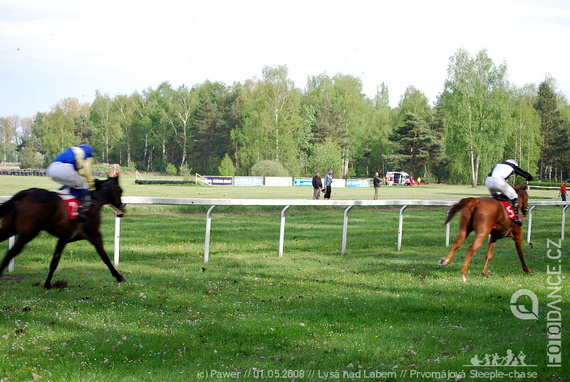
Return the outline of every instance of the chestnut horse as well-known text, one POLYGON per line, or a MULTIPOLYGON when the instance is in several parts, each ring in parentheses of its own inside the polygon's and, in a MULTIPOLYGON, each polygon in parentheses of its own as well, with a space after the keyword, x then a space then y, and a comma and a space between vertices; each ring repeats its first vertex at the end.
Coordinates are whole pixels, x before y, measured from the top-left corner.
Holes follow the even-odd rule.
POLYGON ((60 260, 64 248, 68 243, 81 240, 87 240, 96 247, 97 252, 112 274, 120 282, 126 280, 113 266, 104 248, 102 236, 99 229, 101 219, 100 212, 102 207, 108 203, 121 217, 124 212, 124 205, 121 200, 122 190, 119 184, 118 177, 111 177, 106 180, 95 180, 95 190, 90 192, 92 201, 91 206, 87 212, 87 223, 79 223, 69 218, 66 205, 57 193, 42 189, 32 188, 19 192, 6 202, 0 205, 0 216, 3 220, 0 229, 0 243, 13 235, 17 235, 17 239, 13 247, 8 250, 0 266, 0 276, 12 259, 22 251, 25 245, 33 239, 43 230, 58 238, 57 244, 51 261, 49 273, 44 285, 48 289, 52 288, 51 280, 60 260))
MULTIPOLYGON (((475 231, 476 235, 474 240, 467 252, 461 272, 463 282, 465 282, 470 262, 473 255, 483 243, 485 239, 489 236, 489 243, 484 265, 481 275, 486 276, 488 264, 493 256, 493 250, 497 240, 506 237, 511 237, 514 241, 523 270, 527 273, 533 272, 526 265, 522 248, 522 227, 517 225, 509 218, 505 209, 500 202, 492 197, 483 197, 477 198, 470 197, 461 200, 449 209, 445 225, 451 220, 457 212, 461 211, 460 226, 458 235, 447 256, 438 261, 438 266, 444 266, 450 263, 454 254, 464 241, 471 231, 475 231)), ((526 215, 528 204, 527 186, 514 186, 517 193, 521 212, 526 215)), ((518 214, 519 210, 514 212, 518 214)))

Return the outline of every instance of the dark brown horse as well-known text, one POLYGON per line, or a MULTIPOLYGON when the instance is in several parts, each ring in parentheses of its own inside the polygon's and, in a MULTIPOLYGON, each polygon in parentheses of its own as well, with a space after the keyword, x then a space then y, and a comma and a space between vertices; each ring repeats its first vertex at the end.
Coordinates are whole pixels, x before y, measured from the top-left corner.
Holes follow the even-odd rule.
POLYGON ((51 261, 49 273, 44 285, 48 289, 52 287, 51 280, 60 260, 64 248, 68 243, 81 240, 87 240, 95 246, 97 252, 118 282, 127 281, 113 266, 104 248, 102 236, 99 229, 101 220, 100 211, 104 205, 109 204, 121 216, 124 212, 124 205, 121 201, 122 190, 119 184, 118 177, 112 177, 105 180, 96 180, 95 190, 90 192, 92 201, 91 207, 87 213, 87 223, 79 223, 69 218, 66 205, 57 193, 42 189, 34 188, 21 191, 6 202, 0 205, 0 216, 3 220, 0 229, 0 243, 13 235, 17 235, 17 239, 14 245, 6 254, 0 266, 0 276, 12 259, 22 251, 25 245, 33 239, 43 230, 59 238, 51 261))
MULTIPOLYGON (((447 256, 438 261, 439 267, 450 263, 454 254, 464 241, 471 231, 475 231, 476 235, 474 240, 467 252, 461 272, 463 282, 465 282, 469 264, 473 255, 483 243, 485 239, 489 236, 489 244, 483 269, 481 274, 486 275, 488 264, 493 255, 493 250, 497 240, 506 237, 511 237, 514 241, 523 269, 527 274, 532 272, 526 265, 522 248, 522 227, 517 225, 510 219, 501 203, 492 197, 471 198, 464 198, 450 208, 445 224, 449 222, 457 212, 461 211, 460 226, 458 235, 447 256)), ((515 186, 518 197, 521 212, 526 215, 528 204, 527 186, 515 186)))

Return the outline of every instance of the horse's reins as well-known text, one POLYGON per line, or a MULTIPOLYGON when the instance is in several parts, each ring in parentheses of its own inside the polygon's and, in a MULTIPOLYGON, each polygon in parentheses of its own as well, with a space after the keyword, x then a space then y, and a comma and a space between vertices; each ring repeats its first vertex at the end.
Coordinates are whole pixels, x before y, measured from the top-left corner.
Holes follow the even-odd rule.
POLYGON ((115 214, 119 215, 119 216, 124 214, 124 211, 122 211, 118 208, 115 206, 111 204, 108 204, 108 205, 115 213, 115 214))

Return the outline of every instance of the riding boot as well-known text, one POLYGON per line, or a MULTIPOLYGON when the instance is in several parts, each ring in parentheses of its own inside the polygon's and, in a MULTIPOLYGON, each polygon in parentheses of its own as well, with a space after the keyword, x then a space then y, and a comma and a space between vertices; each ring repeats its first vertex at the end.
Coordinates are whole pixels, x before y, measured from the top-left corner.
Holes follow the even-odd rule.
POLYGON ((515 215, 515 218, 513 219, 514 223, 518 225, 518 226, 522 226, 522 223, 519 218, 519 209, 518 198, 516 198, 511 200, 511 204, 512 204, 515 215))
POLYGON ((78 208, 78 212, 79 212, 78 216, 76 220, 79 222, 86 222, 87 220, 87 212, 88 212, 91 205, 91 198, 88 192, 85 192, 78 196, 78 199, 80 203, 80 204, 78 208))

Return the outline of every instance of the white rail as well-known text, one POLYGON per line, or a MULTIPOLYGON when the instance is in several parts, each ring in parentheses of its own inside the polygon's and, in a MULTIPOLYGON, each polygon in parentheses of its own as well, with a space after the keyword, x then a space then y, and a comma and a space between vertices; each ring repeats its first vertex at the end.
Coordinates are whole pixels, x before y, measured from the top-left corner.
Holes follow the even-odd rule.
MULTIPOLYGON (((206 227, 204 249, 204 262, 209 262, 210 243, 212 219, 212 212, 216 206, 283 206, 281 213, 281 223, 279 235, 279 257, 283 256, 285 224, 285 213, 292 206, 333 206, 346 207, 344 213, 341 254, 346 255, 348 223, 348 213, 354 206, 401 206, 399 213, 399 222, 397 244, 397 251, 401 250, 404 220, 404 212, 408 206, 431 206, 448 207, 455 204, 458 200, 417 200, 413 199, 379 200, 316 200, 294 199, 210 199, 176 198, 138 197, 122 197, 124 203, 133 205, 167 205, 210 206, 206 218, 206 227)), ((565 238, 565 230, 566 210, 570 204, 570 202, 546 201, 530 201, 529 206, 529 215, 526 222, 527 232, 527 241, 530 242, 531 236, 533 212, 537 206, 564 206, 562 210, 561 239, 565 238)), ((120 218, 115 217, 114 254, 115 265, 119 264, 120 234, 120 218)), ((450 231, 448 222, 445 228, 445 243, 448 247, 450 231)), ((7 201, 10 197, 0 196, 0 202, 7 201)))

